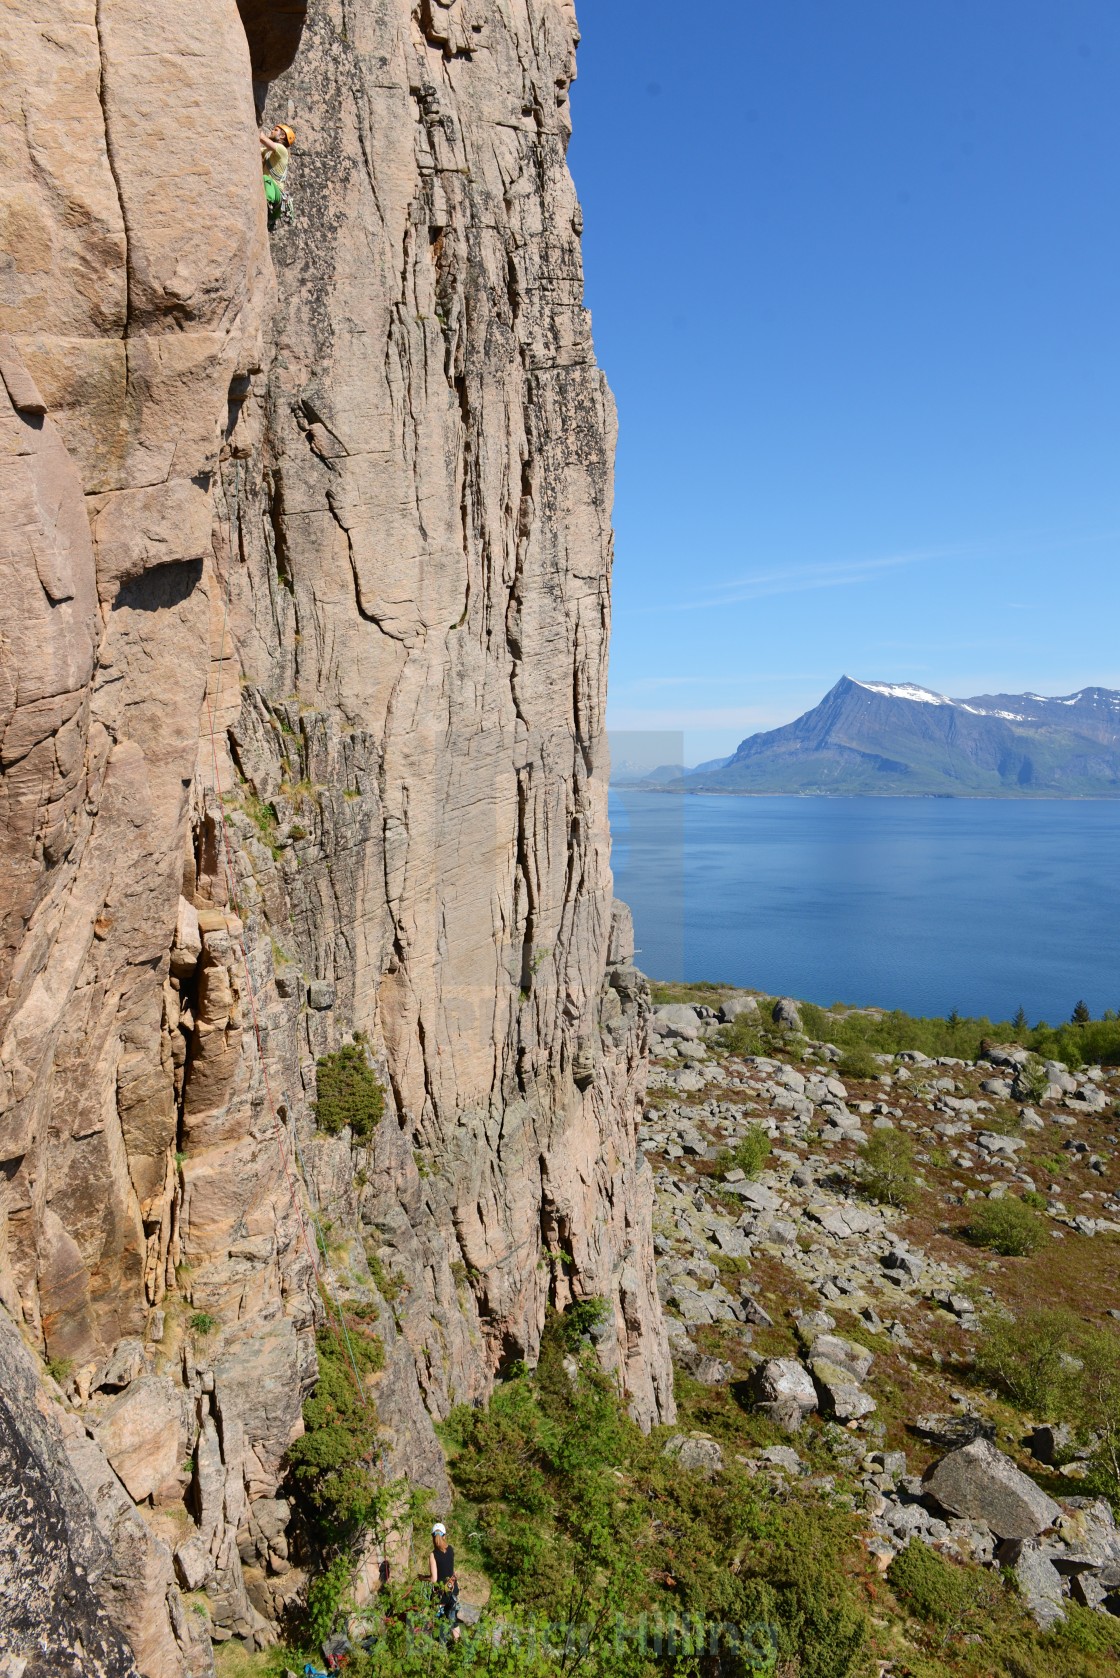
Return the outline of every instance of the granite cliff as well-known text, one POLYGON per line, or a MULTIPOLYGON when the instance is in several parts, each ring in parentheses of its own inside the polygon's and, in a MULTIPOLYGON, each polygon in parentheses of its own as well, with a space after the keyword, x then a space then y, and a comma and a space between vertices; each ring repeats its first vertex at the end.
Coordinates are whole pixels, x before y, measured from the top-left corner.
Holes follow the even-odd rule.
POLYGON ((315 1331, 332 1288, 375 1307, 385 1366, 372 1383, 386 1469, 447 1493, 432 1419, 486 1395, 505 1362, 534 1358, 548 1304, 601 1295, 609 1307, 599 1351, 642 1423, 672 1416, 672 1381, 653 1269, 650 1172, 636 1148, 648 1004, 624 907, 611 902, 603 724, 608 633, 613 410, 583 309, 579 209, 565 161, 577 28, 566 1, 208 0, 190 8, 122 0, 16 1, 3 41, 0 595, 0 1347, 5 1364, 0 1443, 38 1490, 0 1508, 8 1566, 0 1610, 26 1672, 207 1673, 211 1635, 263 1643, 304 1577, 290 1535, 283 1461, 316 1378, 315 1331), (367 1142, 315 1128, 316 1061, 356 1037, 387 1089, 384 1117, 367 1142), (267 235, 254 134, 259 121, 294 123, 293 216, 267 235), (65 1610, 45 1617, 32 1588, 45 1567, 73 1580, 65 1610))

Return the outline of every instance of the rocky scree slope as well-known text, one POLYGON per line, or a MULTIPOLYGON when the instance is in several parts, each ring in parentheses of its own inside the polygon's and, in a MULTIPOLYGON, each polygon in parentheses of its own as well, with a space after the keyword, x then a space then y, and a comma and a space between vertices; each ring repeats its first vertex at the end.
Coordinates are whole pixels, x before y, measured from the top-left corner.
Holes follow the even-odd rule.
MULTIPOLYGON (((5 1541, 48 1564, 89 1520, 123 1566, 85 1562, 68 1635, 73 1672, 126 1670, 112 1637, 123 1636, 146 1678, 210 1670, 210 1637, 264 1644, 305 1579, 283 1463, 316 1375, 314 1330, 324 1311, 305 1225, 314 1217, 334 1284, 376 1319, 385 1367, 367 1383, 381 1423, 383 1470, 447 1491, 431 1418, 486 1394, 503 1360, 534 1356, 547 1304, 602 1295, 610 1310, 601 1353, 643 1423, 674 1413, 650 1236, 651 1174, 636 1146, 648 990, 633 967, 628 915, 611 901, 602 723, 608 639, 613 411, 583 310, 579 210, 565 162, 577 28, 566 0, 388 5, 211 0, 190 8, 122 3, 10 9, 3 56, 5 265, 0 293, 0 445, 5 457, 0 546, 0 1308, 52 1374, 6 1393, 5 1424, 70 1513, 51 1539, 33 1501, 5 1509, 5 1541), (389 1097, 371 1136, 321 1136, 314 1123, 317 1060, 357 1034, 389 1097), (282 117, 298 126, 294 221, 266 235, 254 131, 282 117), (109 1615, 102 1668, 84 1628, 109 1615)), ((20 1638, 37 1637, 34 1599, 24 1595, 20 1638)))
MULTIPOLYGON (((655 1006, 651 1023, 652 1062, 641 1144, 655 1171, 658 1288, 667 1312, 674 1363, 695 1394, 685 1412, 709 1411, 733 1440, 743 1410, 774 1422, 791 1440, 750 1453, 759 1475, 774 1477, 780 1496, 792 1475, 810 1496, 829 1495, 864 1512, 865 1565, 883 1573, 913 1539, 971 1567, 1011 1570, 1026 1607, 1044 1629, 1060 1623, 1072 1604, 1120 1615, 1120 1532, 1105 1498, 1083 1494, 1092 1452, 1059 1415, 1024 1417, 972 1370, 985 1323, 1025 1318, 1039 1305, 1060 1306, 1116 1335, 1120 1316, 1116 1255, 1120 1233, 1120 1069, 1048 1063, 1039 1070, 1018 1044, 991 1045, 984 1060, 932 1059, 917 1050, 879 1056, 876 1073, 838 1076, 841 1048, 804 1038, 798 1004, 708 987, 678 987, 679 1000, 655 1006), (1043 1246, 1033 1257, 997 1257, 964 1238, 971 1211, 1027 1192, 1040 1204, 1043 1246), (912 1144, 916 1173, 911 1205, 878 1204, 867 1192, 860 1148, 882 1131, 899 1133, 912 1144), (726 1041, 725 1022, 760 1027, 767 1052, 738 1054, 726 1041), (757 1129, 770 1148, 753 1175, 734 1164, 735 1150, 757 1129)), ((708 1474, 720 1472, 729 1443, 710 1425, 676 1436, 671 1446, 708 1474)))

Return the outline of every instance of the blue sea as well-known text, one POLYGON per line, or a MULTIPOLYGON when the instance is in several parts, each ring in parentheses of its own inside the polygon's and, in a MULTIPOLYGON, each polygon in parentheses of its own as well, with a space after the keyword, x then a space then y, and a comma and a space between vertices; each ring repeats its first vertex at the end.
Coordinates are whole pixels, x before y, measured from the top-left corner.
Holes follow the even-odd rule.
POLYGON ((638 965, 655 979, 727 982, 814 1001, 882 1005, 917 1014, 976 1014, 1007 1020, 1022 1005, 1031 1022, 1064 1020, 1082 997, 1095 1014, 1120 1006, 1120 802, 680 796, 615 788, 610 799, 616 893, 634 912, 638 965))

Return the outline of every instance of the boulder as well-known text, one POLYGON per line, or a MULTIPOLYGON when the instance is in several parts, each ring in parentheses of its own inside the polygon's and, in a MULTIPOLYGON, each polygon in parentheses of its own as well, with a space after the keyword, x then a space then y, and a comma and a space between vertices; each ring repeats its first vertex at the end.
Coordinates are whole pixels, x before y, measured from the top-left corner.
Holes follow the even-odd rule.
POLYGON ((700 1034, 700 1021, 694 1009, 684 1004, 663 1004, 654 1009, 651 1018, 651 1029, 658 1035, 669 1038, 690 1041, 696 1040, 700 1034))
POLYGON ((937 1446, 947 1449, 955 1449, 969 1444, 978 1439, 993 1439, 995 1435, 995 1425, 980 1416, 972 1414, 949 1414, 925 1413, 918 1416, 912 1425, 914 1431, 937 1446))
POLYGON ((848 1373, 856 1383, 860 1383, 865 1380, 874 1362, 874 1354, 861 1345, 839 1336, 827 1332, 816 1335, 809 1348, 809 1360, 825 1359, 848 1373))
POLYGON ((805 1368, 795 1359, 771 1358, 758 1365, 749 1379, 748 1390, 755 1404, 788 1431, 795 1431, 805 1416, 817 1408, 817 1393, 812 1380, 805 1368))
POLYGON ((724 1001, 719 1010, 719 1018, 724 1024, 729 1023, 744 1015, 759 1016, 758 1001, 752 996, 741 995, 731 997, 724 1001))
POLYGON ((758 1212, 773 1212, 778 1210, 780 1203, 779 1198, 774 1192, 763 1185, 749 1180, 739 1182, 725 1182, 721 1185, 724 1192, 732 1194, 743 1201, 746 1205, 758 1212))
POLYGON ((1066 1617, 1062 1578, 1049 1555, 1035 1537, 1020 1541, 1008 1541, 1000 1545, 995 1557, 1003 1566, 1011 1568, 1014 1572, 1020 1597, 1037 1624, 1045 1630, 1066 1617))
POLYGON ((926 1491, 944 1511, 973 1520, 985 1522, 998 1537, 1006 1540, 1034 1538, 1062 1517, 1062 1509, 988 1439, 979 1438, 947 1455, 931 1466, 922 1479, 926 1491))
POLYGON ((135 1502, 140 1502, 153 1495, 179 1468, 181 1409, 179 1395, 169 1377, 145 1376, 134 1381, 123 1394, 108 1407, 96 1425, 95 1436, 105 1456, 135 1502))
POLYGON ((773 1327, 773 1320, 764 1308, 741 1283, 741 1294, 742 1316, 743 1321, 751 1325, 759 1327, 773 1327))
POLYGON ((802 1466, 801 1459, 796 1451, 790 1446, 771 1446, 763 1449, 758 1453, 759 1460, 774 1466, 782 1468, 792 1473, 799 1473, 802 1466))
POLYGON ((103 1390, 119 1390, 125 1388, 138 1377, 144 1366, 143 1347, 139 1338, 129 1337, 120 1341, 111 1357, 93 1382, 94 1389, 103 1390))
POLYGON ((780 998, 773 1004, 772 1015, 773 1022, 783 1030, 800 1033, 803 1029, 801 1016, 796 1002, 790 998, 780 998))
POLYGON ((891 1249, 879 1262, 887 1274, 887 1279, 901 1286, 920 1281, 924 1268, 924 1258, 903 1248, 891 1249))
POLYGON ((876 1403, 860 1386, 848 1370, 826 1358, 818 1357, 811 1360, 812 1375, 824 1411, 838 1420, 845 1421, 857 1420, 875 1411, 876 1403))
POLYGON ((719 1443, 706 1433, 675 1434, 664 1446, 662 1454, 677 1461, 683 1468, 695 1471, 710 1479, 720 1472, 723 1466, 723 1454, 719 1443))
POLYGON ((868 1233, 877 1227, 879 1220, 855 1205, 825 1205, 810 1206, 806 1215, 827 1232, 841 1240, 868 1233))
POLYGON ((1057 1466, 1064 1456, 1068 1454, 1073 1444, 1073 1430, 1067 1423, 1041 1424, 1035 1427, 1024 1442, 1034 1459, 1041 1464, 1052 1467, 1057 1466))

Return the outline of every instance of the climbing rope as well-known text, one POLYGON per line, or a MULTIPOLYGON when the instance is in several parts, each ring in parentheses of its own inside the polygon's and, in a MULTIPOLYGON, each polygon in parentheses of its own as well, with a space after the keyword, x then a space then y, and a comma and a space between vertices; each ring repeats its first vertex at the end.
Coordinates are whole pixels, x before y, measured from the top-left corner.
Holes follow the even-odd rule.
MULTIPOLYGON (((325 1317, 340 1350, 344 1347, 362 1406, 368 1410, 368 1398, 361 1378, 334 1277, 325 1256, 325 1241, 316 1221, 316 1241, 311 1239, 292 1171, 265 1056, 250 962, 244 932, 245 922, 238 903, 216 742, 215 712, 220 716, 220 700, 228 623, 233 554, 234 518, 239 532, 239 461, 234 461, 234 505, 232 515, 225 482, 219 470, 226 515, 229 573, 223 586, 223 615, 214 703, 212 707, 207 679, 206 700, 215 791, 217 800, 228 901, 243 930, 236 938, 243 964, 253 1032, 275 1138, 291 1202, 321 1298, 325 1295, 324 1274, 338 1318, 341 1337, 328 1312, 325 1317)), ((299 1150, 292 1117, 292 1140, 298 1154, 299 1150)))

